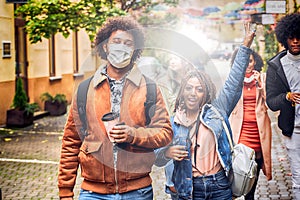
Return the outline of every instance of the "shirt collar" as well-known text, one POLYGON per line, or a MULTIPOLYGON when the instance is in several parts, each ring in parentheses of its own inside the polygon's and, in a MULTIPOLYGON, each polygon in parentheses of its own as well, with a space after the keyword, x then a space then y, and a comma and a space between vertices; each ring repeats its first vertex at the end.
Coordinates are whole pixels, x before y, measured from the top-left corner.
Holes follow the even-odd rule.
POLYGON ((187 127, 191 127, 197 120, 197 116, 195 119, 188 118, 186 115, 186 110, 179 107, 176 111, 175 113, 174 120, 175 123, 180 124, 187 127))
MULTIPOLYGON (((94 89, 96 87, 105 80, 107 79, 106 72, 106 65, 101 65, 97 70, 94 75, 93 81, 93 85, 94 89)), ((132 69, 126 78, 127 79, 137 86, 140 84, 142 78, 142 74, 136 65, 135 63, 132 69)))

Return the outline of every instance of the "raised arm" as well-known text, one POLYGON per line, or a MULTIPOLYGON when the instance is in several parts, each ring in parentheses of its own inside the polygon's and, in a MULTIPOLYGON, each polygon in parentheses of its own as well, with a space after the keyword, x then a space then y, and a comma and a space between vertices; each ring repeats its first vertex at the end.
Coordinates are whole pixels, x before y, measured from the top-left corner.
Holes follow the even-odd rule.
POLYGON ((226 115, 229 116, 239 99, 241 95, 243 86, 243 82, 245 71, 248 65, 251 52, 250 47, 252 43, 255 36, 255 31, 250 30, 250 23, 248 22, 244 24, 245 34, 244 38, 243 43, 240 47, 236 56, 233 63, 232 67, 223 87, 218 96, 212 104, 221 111, 225 112, 226 115))

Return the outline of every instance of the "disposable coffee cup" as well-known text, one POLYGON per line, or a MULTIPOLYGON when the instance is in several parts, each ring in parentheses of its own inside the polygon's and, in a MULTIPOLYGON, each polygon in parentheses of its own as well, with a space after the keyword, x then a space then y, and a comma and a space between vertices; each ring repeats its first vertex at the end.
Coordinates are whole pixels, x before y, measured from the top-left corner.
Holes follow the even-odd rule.
POLYGON ((119 115, 116 113, 110 112, 105 114, 104 114, 102 118, 102 120, 105 126, 108 137, 111 142, 115 142, 114 139, 115 138, 110 137, 110 132, 114 126, 118 124, 119 122, 119 115))

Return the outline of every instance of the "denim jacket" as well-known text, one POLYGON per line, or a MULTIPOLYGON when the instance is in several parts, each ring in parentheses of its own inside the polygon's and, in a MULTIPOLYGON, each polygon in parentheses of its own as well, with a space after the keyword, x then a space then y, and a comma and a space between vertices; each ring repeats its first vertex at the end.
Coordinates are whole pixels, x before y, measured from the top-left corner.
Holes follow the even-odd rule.
MULTIPOLYGON (((231 150, 223 124, 225 123, 231 135, 231 130, 228 119, 230 114, 234 108, 240 97, 242 93, 243 83, 245 71, 248 66, 251 49, 244 46, 240 46, 232 67, 223 87, 218 96, 211 104, 207 104, 203 106, 200 116, 200 120, 202 124, 206 127, 211 130, 215 137, 217 152, 222 166, 228 177, 232 166, 231 150)), ((155 164, 158 166, 162 166, 170 160, 164 156, 164 152, 166 151, 167 147, 163 147, 163 148, 156 150, 157 159, 155 164)), ((188 177, 191 172, 188 171, 192 168, 189 166, 183 167, 183 166, 177 169, 185 171, 184 173, 176 171, 176 166, 174 169, 173 176, 177 175, 182 176, 175 179, 185 179, 184 176, 188 177)), ((186 187, 186 191, 180 191, 181 194, 185 196, 190 196, 191 189, 186 187)), ((178 185, 174 182, 175 188, 178 188, 178 185)), ((176 135, 176 131, 174 129, 174 136, 176 135)), ((185 164, 190 165, 186 161, 185 164)), ((176 162, 173 163, 176 165, 176 162)))
POLYGON ((180 161, 173 160, 174 169, 173 170, 173 174, 166 174, 166 176, 171 176, 171 179, 174 184, 175 187, 178 195, 181 199, 192 199, 192 169, 191 150, 190 152, 191 146, 191 141, 189 136, 190 128, 174 122, 174 115, 171 119, 171 121, 173 132, 173 144, 175 145, 179 145, 186 146, 187 152, 188 150, 188 155, 184 160, 180 161))

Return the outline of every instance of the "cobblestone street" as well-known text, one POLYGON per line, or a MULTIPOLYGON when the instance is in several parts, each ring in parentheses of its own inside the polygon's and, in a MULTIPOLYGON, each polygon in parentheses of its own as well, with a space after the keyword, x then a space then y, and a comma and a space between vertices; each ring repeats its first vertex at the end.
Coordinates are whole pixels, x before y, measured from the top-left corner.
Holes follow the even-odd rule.
MULTIPOLYGON (((0 185, 3 200, 20 200, 29 199, 36 200, 40 199, 43 200, 58 199, 57 177, 58 169, 58 165, 60 150, 63 126, 65 122, 66 115, 62 116, 56 117, 49 116, 35 121, 34 125, 27 127, 23 129, 13 130, 2 128, 0 130, 0 185)), ((272 112, 271 116, 273 123, 273 147, 272 151, 273 169, 273 180, 267 182, 263 174, 260 177, 256 194, 256 199, 263 200, 277 199, 287 200, 292 199, 291 188, 291 179, 288 160, 287 159, 286 150, 283 144, 282 137, 278 130, 275 116, 272 112)), ((154 199, 159 200, 165 200, 170 198, 164 193, 164 186, 165 178, 163 168, 154 167, 151 174, 153 181, 153 186, 155 195, 154 199)), ((77 200, 81 181, 81 179, 79 175, 75 189, 75 198, 77 200)))

